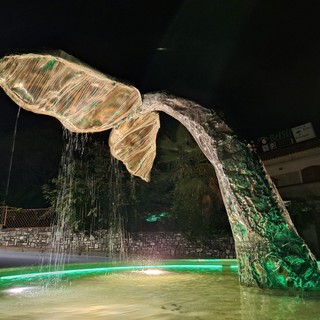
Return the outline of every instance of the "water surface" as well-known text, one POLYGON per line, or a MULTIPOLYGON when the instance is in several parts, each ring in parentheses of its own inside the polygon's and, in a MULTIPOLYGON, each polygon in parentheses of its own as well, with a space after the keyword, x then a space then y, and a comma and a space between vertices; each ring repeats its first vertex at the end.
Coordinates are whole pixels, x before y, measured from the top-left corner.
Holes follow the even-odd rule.
POLYGON ((120 320, 157 319, 161 320, 182 319, 193 319, 202 320, 213 319, 236 320, 291 319, 307 320, 320 319, 320 292, 308 292, 273 290, 264 290, 253 288, 244 288, 239 285, 237 272, 231 271, 213 271, 205 270, 200 273, 193 270, 187 271, 172 271, 161 269, 159 274, 153 270, 149 275, 141 270, 133 270, 95 275, 71 279, 65 279, 57 285, 51 286, 46 286, 41 282, 37 283, 31 282, 21 285, 16 284, 2 289, 0 300, 0 319, 14 320, 27 319, 33 320, 52 319, 105 319, 120 320))

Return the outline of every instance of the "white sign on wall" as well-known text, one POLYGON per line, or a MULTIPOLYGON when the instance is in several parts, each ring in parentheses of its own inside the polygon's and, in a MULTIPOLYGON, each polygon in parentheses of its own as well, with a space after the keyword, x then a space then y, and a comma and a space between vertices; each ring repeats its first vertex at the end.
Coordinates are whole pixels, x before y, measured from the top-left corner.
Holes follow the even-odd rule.
POLYGON ((305 124, 297 126, 298 127, 291 128, 292 132, 296 142, 300 142, 311 139, 316 137, 312 124, 311 122, 305 124))

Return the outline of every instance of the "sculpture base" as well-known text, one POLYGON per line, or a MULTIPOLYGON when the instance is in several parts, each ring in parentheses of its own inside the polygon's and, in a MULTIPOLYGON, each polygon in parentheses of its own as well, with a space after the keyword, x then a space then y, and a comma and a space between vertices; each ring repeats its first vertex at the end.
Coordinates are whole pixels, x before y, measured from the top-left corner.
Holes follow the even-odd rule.
POLYGON ((246 286, 258 286, 262 288, 294 288, 306 290, 320 290, 320 271, 316 261, 301 238, 297 238, 279 242, 264 242, 244 241, 236 244, 236 249, 239 267, 240 283, 246 286))

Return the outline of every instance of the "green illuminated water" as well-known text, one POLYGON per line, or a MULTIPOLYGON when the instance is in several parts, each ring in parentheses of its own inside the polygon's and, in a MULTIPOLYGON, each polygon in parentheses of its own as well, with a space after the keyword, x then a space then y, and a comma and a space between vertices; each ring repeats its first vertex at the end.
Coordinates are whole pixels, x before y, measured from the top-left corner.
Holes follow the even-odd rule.
POLYGON ((182 260, 150 265, 146 260, 143 264, 117 266, 112 264, 108 267, 100 264, 70 266, 75 268, 67 270, 58 285, 45 286, 50 278, 49 274, 38 274, 35 269, 18 269, 4 270, 0 272, 0 282, 2 289, 0 296, 0 319, 14 320, 23 319, 110 319, 115 320, 161 319, 166 320, 193 319, 204 320, 221 319, 226 320, 241 319, 245 320, 284 319, 320 319, 320 293, 316 291, 310 292, 291 290, 275 290, 240 287, 235 261, 215 260, 198 261, 194 260, 182 260))

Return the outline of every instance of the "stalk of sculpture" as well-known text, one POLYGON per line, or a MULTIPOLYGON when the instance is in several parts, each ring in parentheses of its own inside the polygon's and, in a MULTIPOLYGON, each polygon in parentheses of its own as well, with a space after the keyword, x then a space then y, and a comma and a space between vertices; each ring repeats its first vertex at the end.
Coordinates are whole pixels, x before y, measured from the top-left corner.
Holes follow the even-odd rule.
POLYGON ((163 111, 180 121, 190 132, 207 158, 214 166, 234 237, 239 267, 240 280, 241 284, 269 288, 293 287, 306 289, 315 288, 320 288, 320 275, 315 258, 297 232, 277 190, 257 155, 250 146, 240 141, 233 132, 216 113, 190 101, 161 94, 145 95, 142 109, 163 111))
POLYGON ((156 136, 160 125, 157 111, 165 112, 181 122, 190 132, 215 169, 233 233, 239 265, 240 281, 243 285, 271 288, 291 287, 309 289, 320 289, 320 274, 316 261, 309 249, 297 233, 279 194, 255 152, 247 145, 239 140, 233 132, 216 113, 190 101, 161 94, 147 94, 143 101, 137 89, 114 80, 65 56, 37 55, 6 56, 0 62, 0 85, 13 100, 24 109, 56 117, 69 130, 79 132, 95 132, 112 129, 109 141, 111 153, 125 164, 129 172, 148 181, 156 152, 156 136))

